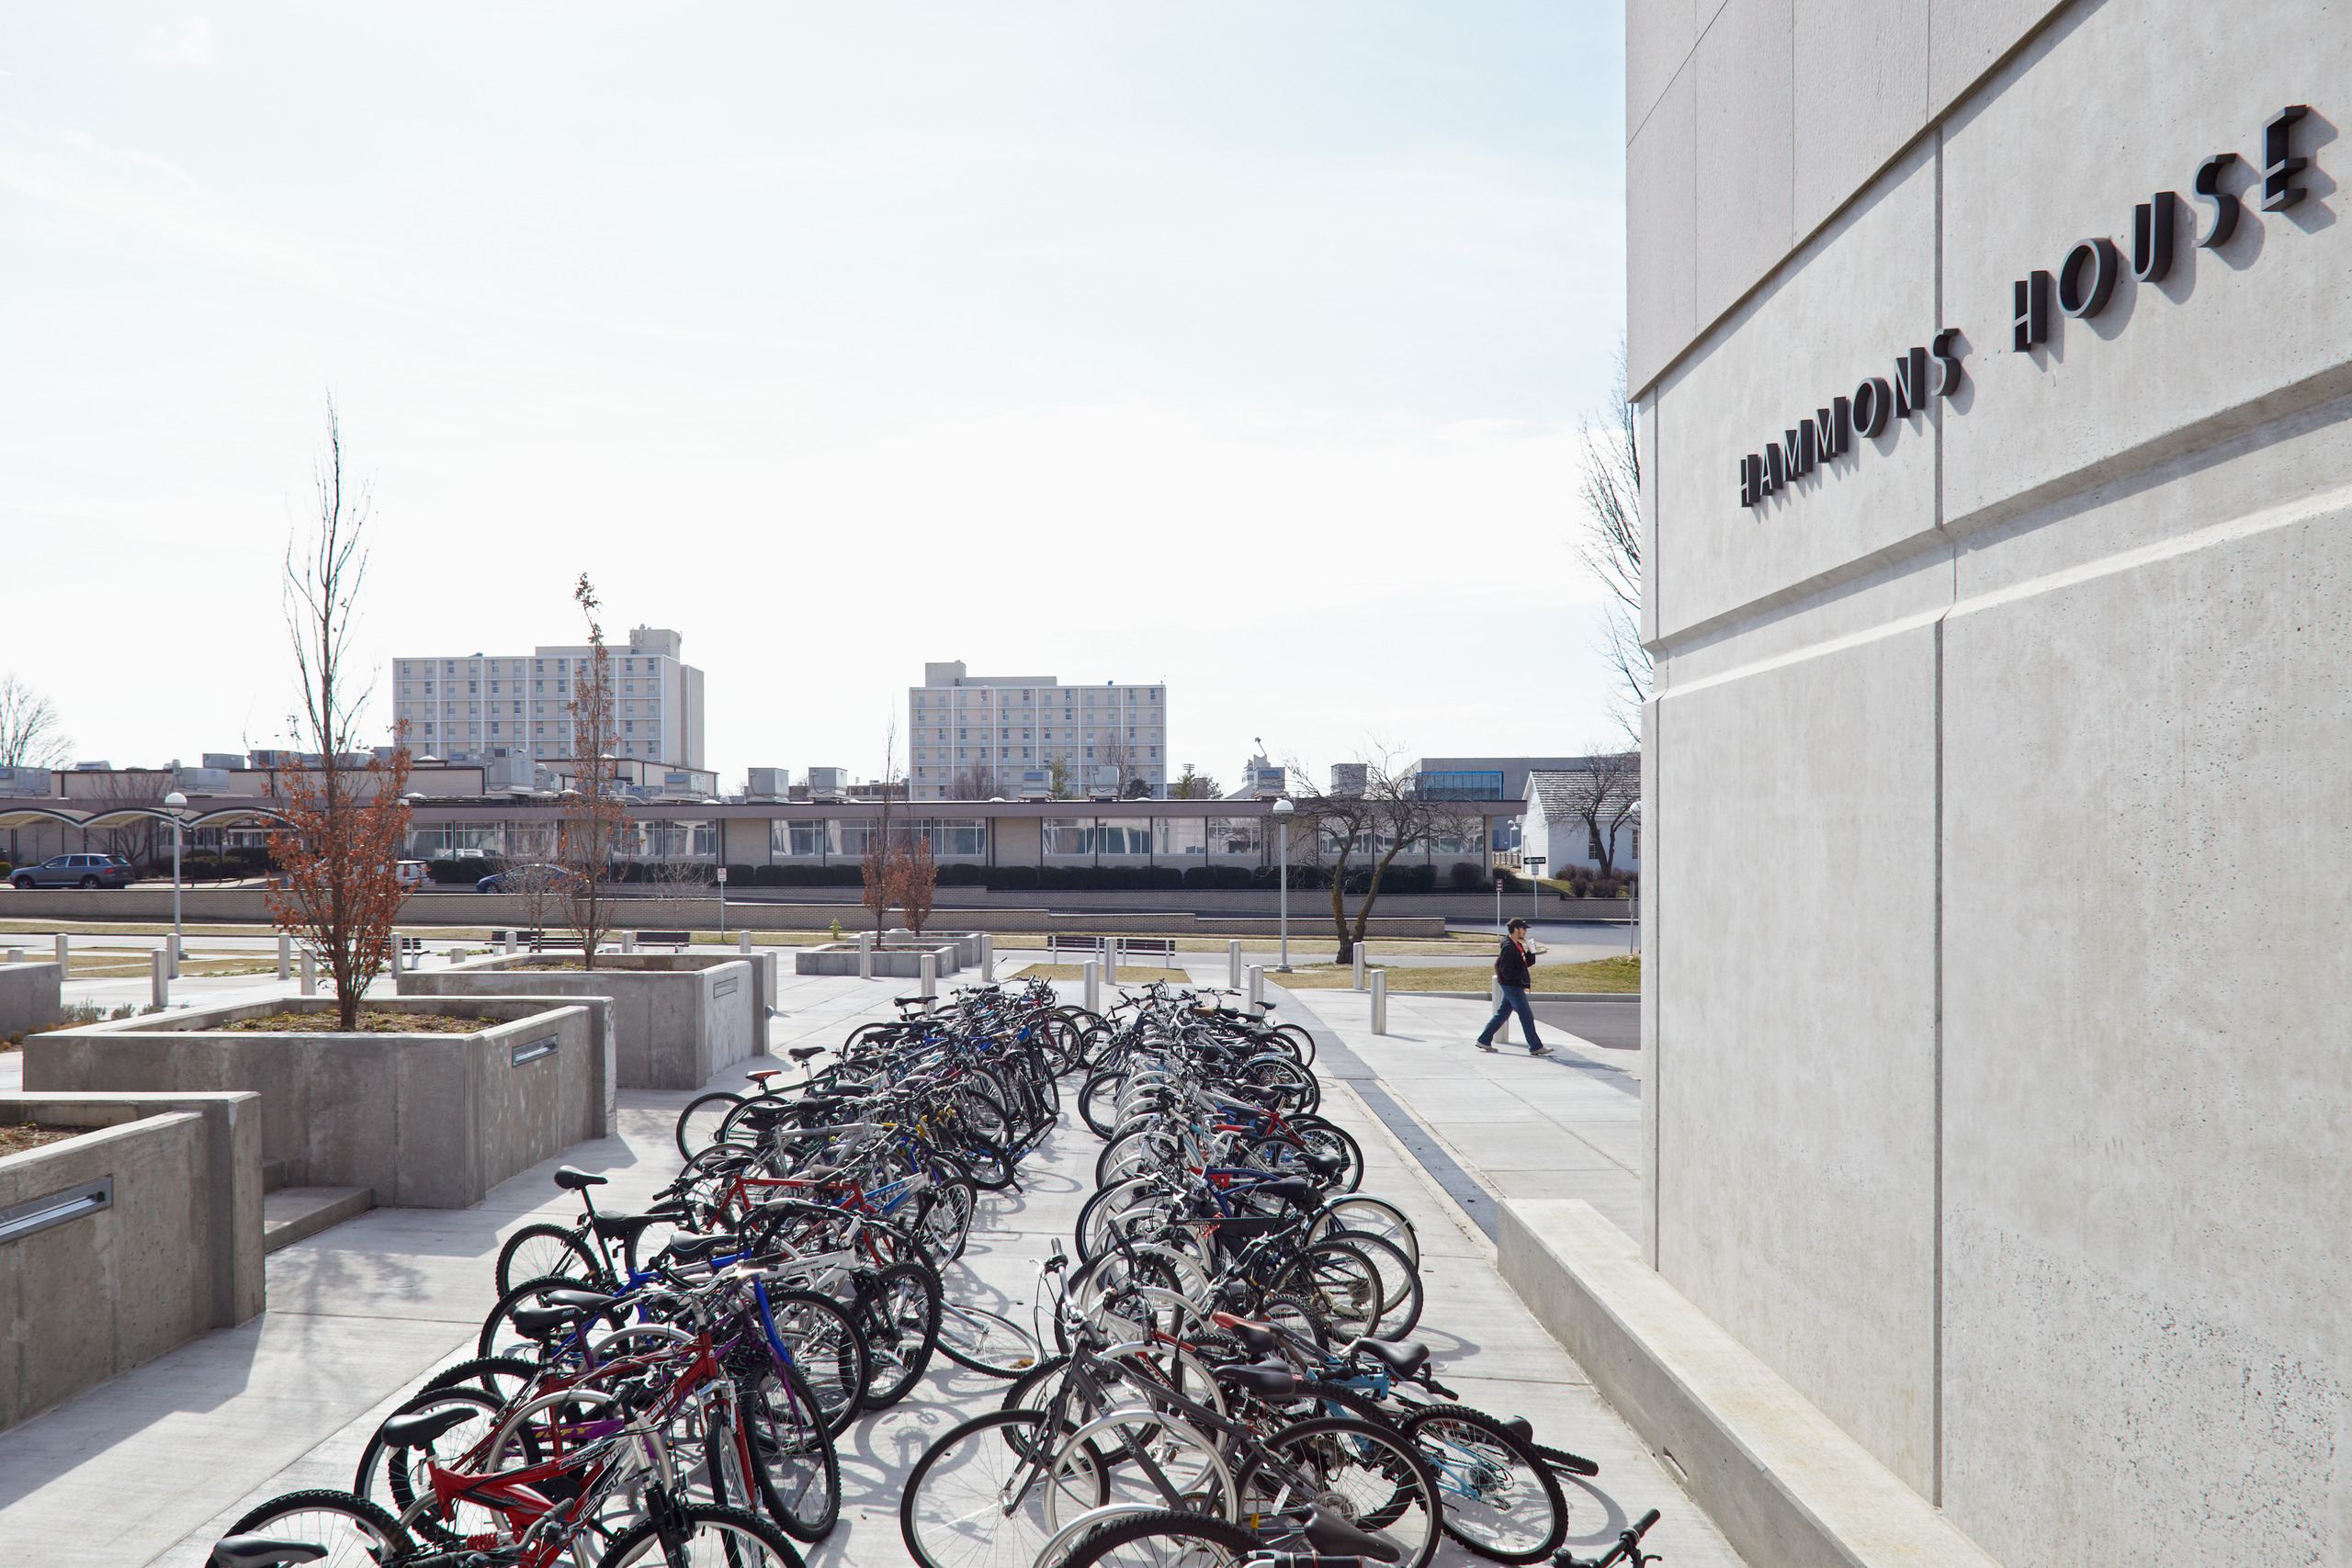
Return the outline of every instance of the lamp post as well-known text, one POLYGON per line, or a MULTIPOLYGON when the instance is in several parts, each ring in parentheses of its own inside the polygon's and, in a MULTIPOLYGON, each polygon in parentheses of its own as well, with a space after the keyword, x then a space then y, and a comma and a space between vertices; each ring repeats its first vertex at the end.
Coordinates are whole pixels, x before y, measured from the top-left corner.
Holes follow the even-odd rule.
POLYGON ((1278 870, 1280 884, 1280 914, 1281 962, 1276 972, 1286 974, 1292 972, 1288 960, 1287 909, 1287 830, 1289 819, 1295 810, 1293 803, 1286 797, 1278 799, 1271 809, 1279 829, 1278 870))
POLYGON ((175 973, 182 956, 181 884, 182 829, 179 813, 187 804, 187 795, 177 791, 166 795, 164 805, 173 811, 173 911, 172 961, 175 973))

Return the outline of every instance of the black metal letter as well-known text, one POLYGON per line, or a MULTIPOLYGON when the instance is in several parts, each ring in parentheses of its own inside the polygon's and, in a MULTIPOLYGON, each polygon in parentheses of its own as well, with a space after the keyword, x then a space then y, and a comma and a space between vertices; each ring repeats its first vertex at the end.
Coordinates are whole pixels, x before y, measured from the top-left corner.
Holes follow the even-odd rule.
POLYGON ((2120 255, 2112 243, 2104 236, 2082 242, 2068 254, 2057 275, 2057 299, 2061 309, 2070 317, 2086 318, 2097 315, 2109 300, 2120 265, 2120 255))
POLYGON ((1927 351, 1924 347, 1915 346, 1895 360, 1894 416, 1900 419, 1924 409, 1928 396, 1927 351))
POLYGON ((1814 419, 1821 460, 1825 461, 1845 454, 1849 449, 1851 423, 1851 404, 1846 397, 1836 397, 1830 407, 1817 410, 1814 419))
POLYGON ((2265 124, 2263 139, 2265 166, 2264 171, 2262 211, 2280 211, 2300 203, 2307 194, 2304 188, 2289 182, 2309 165, 2306 158, 2290 155, 2290 133, 2292 126, 2309 113, 2306 106, 2288 106, 2265 124))
POLYGON ((2013 349, 2020 353, 2048 340, 2051 275, 2038 269, 2026 279, 2014 283, 2013 349))
POLYGON ((2196 243, 2201 248, 2213 248, 2226 243, 2233 233, 2241 207, 2236 197, 2220 190, 2219 183, 2223 172, 2237 160, 2234 152, 2221 152, 2209 157, 2198 169, 2193 184, 2194 195, 2213 204, 2196 243))
POLYGON ((1754 488, 1754 466, 1757 460, 1752 454, 1737 458, 1739 491, 1739 502, 1745 508, 1753 508, 1758 500, 1754 488))
POLYGON ((1874 439, 1884 432, 1894 409, 1894 391, 1884 378, 1872 378, 1860 382, 1855 389, 1851 404, 1852 430, 1861 439, 1874 439))
POLYGON ((1936 363, 1938 369, 1933 390, 1938 397, 1950 398, 1957 391, 1963 378, 1960 357, 1951 348, 1951 341, 1956 334, 1956 329, 1945 329, 1934 334, 1928 352, 1936 363))
POLYGON ((2173 259, 2173 240, 2178 204, 2177 195, 2169 190, 2154 192, 2150 202, 2135 205, 2133 232, 2133 275, 2142 282, 2155 283, 2166 276, 2173 259))
POLYGON ((1786 463, 1786 455, 1780 444, 1768 444, 1763 454, 1766 460, 1767 492, 1777 492, 1783 488, 1789 477, 1786 463))

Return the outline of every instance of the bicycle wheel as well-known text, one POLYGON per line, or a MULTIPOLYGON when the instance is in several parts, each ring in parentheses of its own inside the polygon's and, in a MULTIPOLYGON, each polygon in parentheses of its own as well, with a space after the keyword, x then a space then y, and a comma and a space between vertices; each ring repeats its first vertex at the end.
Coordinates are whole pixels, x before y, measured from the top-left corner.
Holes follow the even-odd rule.
POLYGON ((1396 1247, 1417 1270, 1420 1260, 1416 1228, 1403 1211, 1386 1201, 1357 1194, 1332 1199, 1309 1232, 1308 1240, 1319 1240, 1339 1230, 1372 1235, 1396 1247))
POLYGON ((1299 1141, 1315 1155, 1337 1158, 1342 1163, 1331 1181, 1340 1190, 1351 1193, 1361 1189, 1364 1174, 1364 1163, 1361 1145, 1348 1131, 1319 1118, 1303 1117, 1295 1119, 1291 1124, 1299 1141))
POLYGON ((873 1295, 862 1300, 853 1316, 868 1348, 870 1367, 863 1401, 865 1409, 880 1409, 904 1399, 926 1369, 938 1342, 942 1299, 939 1278, 927 1266, 912 1263, 899 1263, 884 1269, 876 1279, 873 1295))
MULTIPOLYGON (((1316 1506, 1336 1515, 1357 1529, 1381 1535, 1401 1553, 1396 1568, 1425 1568, 1443 1533, 1436 1477, 1416 1448, 1396 1431, 1351 1418, 1316 1418, 1276 1431, 1245 1468, 1239 1481, 1243 1510, 1295 1515, 1316 1506)), ((1322 1551, 1346 1551, 1346 1547, 1317 1543, 1322 1551)))
MULTIPOLYGON (((1162 1510, 1113 1520, 1086 1536, 1061 1562, 1057 1568, 1234 1568, 1247 1558, 1265 1550, 1258 1537, 1243 1527, 1202 1514, 1162 1510)), ((1037 1568, 1057 1568, 1041 1562, 1037 1568)))
POLYGON ((1046 1416, 1029 1411, 1000 1411, 979 1416, 948 1431, 925 1451, 908 1478, 900 1504, 901 1540, 921 1568, 1028 1568, 1053 1532, 1047 1524, 1047 1492, 1054 1490, 1061 1512, 1070 1518, 1106 1501, 1104 1468, 1089 1449, 1065 1458, 1049 1477, 1048 1467, 1054 1463, 1046 1416))
POLYGON ((674 1140, 682 1159, 690 1159, 718 1141, 719 1128, 729 1111, 742 1101, 743 1096, 726 1091, 714 1091, 696 1098, 679 1114, 674 1132, 674 1140))
POLYGON ((1284 1267, 1273 1280, 1273 1291, 1302 1300, 1332 1337, 1344 1339, 1371 1337, 1380 1321, 1384 1299, 1384 1283, 1378 1265, 1349 1241, 1329 1240, 1310 1244, 1284 1267))
POLYGON ((403 1559, 414 1550, 413 1540, 391 1515, 374 1504, 352 1494, 318 1489, 295 1492, 266 1502, 238 1519, 227 1533, 232 1536, 260 1534, 317 1545, 326 1551, 321 1568, 381 1568, 403 1559))
POLYGON ((1410 1334, 1421 1316, 1425 1294, 1418 1270, 1399 1247, 1377 1235, 1341 1231, 1333 1233, 1328 1240, 1345 1243, 1367 1257, 1377 1269, 1381 1281, 1380 1312, 1368 1335, 1374 1338, 1396 1339, 1410 1334))
POLYGON ((847 1311, 831 1298, 808 1291, 769 1292, 769 1314, 825 1420, 828 1435, 837 1437, 858 1414, 871 1372, 868 1350, 847 1311))
POLYGON ((1108 1139, 1115 1128, 1116 1102, 1126 1075, 1123 1070, 1096 1072, 1087 1079, 1078 1093, 1077 1102, 1081 1121, 1101 1138, 1108 1139))
POLYGON ((1568 1522, 1566 1498, 1552 1472, 1533 1449, 1492 1416, 1464 1405, 1435 1405, 1418 1410, 1402 1423, 1403 1433, 1432 1468, 1442 1506, 1442 1525, 1445 1534, 1478 1554, 1504 1563, 1530 1563, 1550 1555, 1565 1538, 1568 1522))
POLYGON ((729 1568, 805 1568, 803 1557, 777 1528, 747 1511, 736 1507, 686 1505, 676 1507, 669 1520, 648 1517, 619 1534, 598 1562, 597 1568, 627 1568, 639 1563, 724 1562, 729 1568), (674 1544, 662 1539, 665 1522, 678 1533, 674 1544))
POLYGON ((1015 1379, 1036 1365, 1043 1357, 1042 1348, 1028 1330, 998 1314, 959 1303, 943 1303, 940 1314, 937 1349, 957 1364, 990 1377, 1015 1379))
POLYGON ((936 1182, 920 1194, 915 1206, 914 1234, 935 1269, 961 1256, 967 1243, 977 1199, 976 1187, 969 1179, 959 1177, 936 1182))
POLYGON ((504 1402, 476 1387, 459 1386, 423 1392, 402 1403, 395 1416, 467 1407, 474 1413, 469 1419, 446 1432, 422 1450, 412 1448, 391 1449, 383 1444, 380 1430, 371 1437, 355 1473, 352 1491, 374 1503, 390 1499, 386 1506, 395 1512, 406 1510, 415 1500, 424 1460, 451 1465, 492 1434, 504 1402), (379 1464, 383 1472, 383 1497, 378 1496, 375 1472, 379 1464))
POLYGON ((812 1543, 831 1535, 838 1519, 841 1489, 837 1452, 813 1396, 797 1372, 769 1366, 751 1387, 741 1389, 744 1414, 761 1468, 755 1472, 763 1508, 789 1534, 812 1543))
POLYGON ((514 1233, 502 1248, 496 1263, 494 1278, 498 1295, 503 1297, 523 1281, 559 1276, 573 1279, 585 1287, 605 1274, 605 1266, 586 1242, 572 1229, 550 1224, 534 1224, 514 1233))
POLYGON ((575 1320, 579 1330, 561 1325, 544 1336, 527 1333, 513 1322, 512 1314, 518 1307, 548 1305, 543 1299, 548 1291, 576 1292, 589 1287, 582 1280, 561 1275, 524 1280, 503 1295, 485 1320, 476 1345, 481 1358, 513 1357, 543 1365, 576 1355, 580 1342, 604 1326, 617 1326, 626 1317, 628 1309, 618 1304, 575 1320))

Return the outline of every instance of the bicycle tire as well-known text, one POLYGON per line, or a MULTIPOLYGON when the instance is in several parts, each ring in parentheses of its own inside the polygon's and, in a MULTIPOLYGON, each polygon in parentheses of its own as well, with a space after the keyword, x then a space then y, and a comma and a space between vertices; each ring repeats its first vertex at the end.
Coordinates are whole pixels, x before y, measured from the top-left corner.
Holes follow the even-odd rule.
POLYGON ((792 1356, 791 1365, 798 1371, 825 1420, 829 1436, 837 1438, 862 1410, 863 1393, 870 1376, 870 1357, 864 1338, 847 1310, 831 1298, 814 1292, 791 1290, 768 1292, 769 1313, 792 1356))
POLYGON ((828 1538, 838 1522, 841 1496, 838 1452, 806 1382, 793 1369, 769 1366, 749 1389, 739 1385, 748 1418, 754 1422, 753 1440, 773 1446, 763 1450, 763 1465, 757 1474, 764 1510, 787 1534, 812 1543, 828 1538))
POLYGON ((1318 1417, 1283 1427, 1267 1438, 1238 1478, 1245 1506, 1276 1513, 1293 1512, 1310 1504, 1340 1513, 1358 1529, 1385 1533, 1406 1554, 1393 1568, 1426 1568, 1443 1535, 1442 1505, 1435 1474, 1417 1450, 1395 1428, 1346 1417, 1318 1417), (1278 1457, 1286 1461, 1278 1472, 1272 1463, 1278 1457))
POLYGON ((559 1276, 577 1279, 583 1288, 603 1288, 606 1283, 606 1267, 574 1228, 542 1222, 525 1226, 510 1236, 502 1247, 493 1272, 498 1295, 503 1297, 520 1281, 559 1276))
POLYGON ((1057 1568, 1155 1568, 1172 1560, 1164 1547, 1129 1555, 1122 1550, 1140 1542, 1179 1540, 1187 1543, 1179 1559, 1186 1568, 1233 1568, 1250 1557, 1266 1550, 1259 1537, 1246 1528, 1204 1514, 1163 1510, 1112 1520, 1087 1535, 1062 1560, 1057 1568))
POLYGON ((943 1293, 938 1275, 925 1265, 910 1262, 890 1265, 876 1277, 873 1297, 862 1299, 854 1316, 867 1344, 870 1368, 862 1404, 867 1410, 882 1409, 903 1399, 923 1375, 938 1345, 943 1293))
MULTIPOLYGON (((511 1327, 510 1314, 517 1306, 524 1305, 543 1292, 558 1289, 571 1291, 594 1288, 583 1281, 565 1276, 550 1276, 524 1281, 501 1297, 485 1320, 477 1342, 477 1356, 487 1359, 514 1355, 516 1348, 526 1348, 531 1353, 515 1359, 531 1359, 545 1365, 553 1339, 543 1342, 511 1327), (509 1324, 508 1337, 502 1337, 499 1331, 501 1324, 509 1324)), ((585 1326, 610 1318, 616 1327, 628 1310, 617 1303, 610 1309, 583 1316, 580 1321, 585 1326)))
MULTIPOLYGON (((919 1568, 1031 1568, 1037 1551, 1055 1533, 1046 1527, 1044 1487, 1057 1483, 1046 1475, 1047 1417, 1031 1411, 996 1411, 980 1416, 950 1429, 926 1450, 910 1472, 901 1495, 899 1517, 902 1540, 919 1568), (1018 1493, 1008 1492, 1022 1474, 1033 1477, 1018 1493), (1017 1499, 1009 1512, 1000 1500, 1008 1495, 1017 1499)), ((1079 1510, 1102 1505, 1108 1497, 1107 1477, 1099 1459, 1093 1459, 1091 1477, 1073 1472, 1064 1483, 1079 1510)))
POLYGON ((693 1561, 725 1561, 730 1568, 757 1568, 763 1561, 781 1568, 805 1568, 805 1561, 788 1538, 775 1525, 742 1508, 688 1504, 675 1506, 673 1521, 644 1518, 620 1532, 597 1562, 597 1568, 630 1568, 631 1564, 657 1560, 645 1556, 649 1547, 672 1560, 669 1545, 662 1539, 662 1524, 668 1522, 687 1527, 689 1542, 707 1533, 718 1537, 720 1553, 690 1552, 693 1561), (759 1555, 746 1549, 753 1541, 760 1547, 759 1555))
POLYGON ((999 1379, 1014 1380, 1044 1359, 1044 1352, 1033 1335, 1008 1317, 964 1303, 942 1303, 937 1351, 966 1369, 999 1379))
POLYGON ((320 1545, 328 1550, 322 1568, 394 1568, 415 1551, 413 1540, 392 1515, 363 1497, 327 1489, 310 1489, 287 1494, 261 1504, 238 1519, 225 1534, 232 1536, 268 1533, 320 1545), (341 1521, 341 1529, 324 1528, 330 1518, 341 1521))
POLYGON ((1524 1565, 1550 1556, 1565 1538, 1569 1519, 1566 1496, 1540 1452, 1494 1416, 1462 1404, 1421 1406, 1399 1423, 1402 1432, 1422 1453, 1438 1477, 1442 1511, 1441 1522, 1446 1535, 1475 1553, 1499 1562, 1524 1565))
POLYGON ((674 1126, 673 1140, 683 1160, 691 1160, 700 1152, 717 1142, 718 1127, 734 1106, 741 1104, 745 1097, 729 1091, 713 1091, 699 1096, 680 1112, 674 1126))
POLYGON ((1381 1273, 1382 1290, 1381 1312, 1367 1337, 1383 1339, 1398 1339, 1409 1335, 1418 1325, 1425 1304, 1425 1292, 1417 1268, 1395 1244, 1375 1235, 1339 1230, 1319 1240, 1344 1241, 1370 1258, 1381 1273))

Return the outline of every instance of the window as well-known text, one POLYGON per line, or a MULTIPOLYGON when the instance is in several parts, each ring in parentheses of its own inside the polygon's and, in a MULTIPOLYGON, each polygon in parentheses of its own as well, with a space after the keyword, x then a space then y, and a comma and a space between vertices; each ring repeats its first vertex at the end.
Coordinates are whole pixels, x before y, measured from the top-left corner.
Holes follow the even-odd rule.
POLYGON ((424 694, 428 697, 432 696, 434 693, 434 687, 432 682, 427 682, 424 683, 424 694))
POLYGON ((770 822, 771 853, 797 858, 822 858, 833 852, 835 822, 831 819, 776 819, 770 822))
POLYGON ((479 694, 479 681, 469 681, 467 689, 469 695, 479 694))

